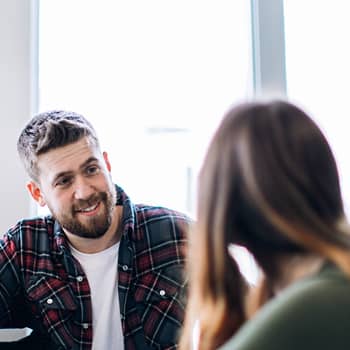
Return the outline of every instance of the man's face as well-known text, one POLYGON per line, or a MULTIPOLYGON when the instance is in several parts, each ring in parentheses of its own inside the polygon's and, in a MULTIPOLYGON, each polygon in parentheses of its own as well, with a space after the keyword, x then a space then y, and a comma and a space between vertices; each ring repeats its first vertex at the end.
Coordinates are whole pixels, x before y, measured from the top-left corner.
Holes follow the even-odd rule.
POLYGON ((87 238, 98 238, 104 235, 110 226, 116 201, 116 191, 110 175, 110 165, 106 153, 103 153, 86 137, 72 144, 48 151, 38 157, 39 184, 32 182, 27 186, 34 199, 42 206, 46 204, 54 216, 65 230, 74 235, 87 238))

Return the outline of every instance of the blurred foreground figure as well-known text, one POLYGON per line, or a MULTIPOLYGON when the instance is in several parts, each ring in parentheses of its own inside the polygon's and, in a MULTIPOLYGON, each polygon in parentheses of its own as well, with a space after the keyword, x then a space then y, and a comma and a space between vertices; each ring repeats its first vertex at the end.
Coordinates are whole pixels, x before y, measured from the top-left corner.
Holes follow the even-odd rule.
POLYGON ((287 350, 304 349, 327 350, 350 349, 350 243, 349 228, 345 218, 336 164, 328 143, 319 128, 302 110, 287 102, 275 101, 264 103, 249 103, 236 106, 227 112, 210 144, 200 175, 198 194, 198 223, 190 242, 190 296, 181 345, 182 349, 212 350, 224 345, 221 350, 287 350), (236 262, 229 252, 228 247, 233 244, 245 247, 253 256, 262 272, 258 286, 247 293, 247 289, 236 262))

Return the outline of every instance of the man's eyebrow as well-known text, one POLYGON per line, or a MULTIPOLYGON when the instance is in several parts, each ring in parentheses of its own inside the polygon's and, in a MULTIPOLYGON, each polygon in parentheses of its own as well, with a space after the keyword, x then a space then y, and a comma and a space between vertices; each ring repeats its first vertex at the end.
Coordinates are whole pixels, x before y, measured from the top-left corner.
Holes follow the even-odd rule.
POLYGON ((54 176, 53 180, 52 181, 52 185, 54 185, 56 181, 60 178, 65 176, 69 176, 73 175, 73 172, 71 171, 63 171, 65 172, 61 172, 54 176))
POLYGON ((97 158, 92 156, 93 157, 89 157, 84 163, 80 165, 80 169, 83 169, 84 168, 91 163, 99 161, 98 160, 97 158))
MULTIPOLYGON (((61 172, 56 175, 55 176, 52 181, 52 185, 53 184, 61 177, 65 176, 69 176, 73 175, 73 171, 65 171, 61 172)), ((94 162, 98 161, 99 160, 95 157, 89 157, 85 162, 81 164, 79 168, 82 169, 84 168, 91 163, 94 162)))

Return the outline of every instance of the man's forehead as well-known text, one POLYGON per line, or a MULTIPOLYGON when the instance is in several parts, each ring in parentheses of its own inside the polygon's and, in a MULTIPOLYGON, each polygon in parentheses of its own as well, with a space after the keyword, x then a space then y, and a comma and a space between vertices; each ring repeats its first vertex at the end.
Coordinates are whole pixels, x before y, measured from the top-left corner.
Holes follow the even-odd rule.
POLYGON ((98 147, 86 137, 77 142, 53 149, 45 153, 38 156, 38 165, 39 173, 47 173, 67 171, 73 171, 77 169, 82 165, 90 158, 101 159, 102 155, 98 147))

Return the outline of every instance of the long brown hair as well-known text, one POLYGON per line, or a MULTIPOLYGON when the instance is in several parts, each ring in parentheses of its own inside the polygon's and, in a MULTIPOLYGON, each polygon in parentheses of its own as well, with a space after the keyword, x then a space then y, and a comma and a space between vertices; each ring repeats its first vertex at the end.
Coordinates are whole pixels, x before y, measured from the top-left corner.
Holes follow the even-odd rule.
POLYGON ((200 350, 215 349, 231 336, 244 320, 243 311, 244 283, 234 262, 227 249, 230 243, 244 245, 253 255, 266 276, 273 278, 276 271, 277 256, 281 254, 303 254, 314 253, 334 262, 350 276, 350 237, 342 229, 345 218, 336 163, 327 141, 319 128, 306 113, 294 105, 283 101, 246 103, 230 109, 223 119, 211 142, 200 173, 198 193, 197 226, 191 237, 189 256, 190 286, 188 307, 181 344, 182 349, 189 349, 191 330, 195 321, 200 321, 200 350))

